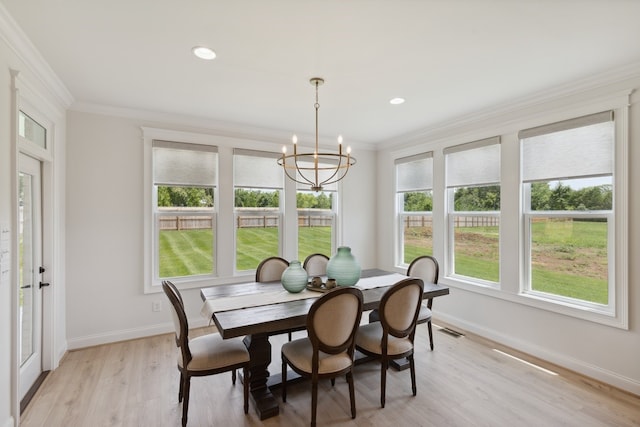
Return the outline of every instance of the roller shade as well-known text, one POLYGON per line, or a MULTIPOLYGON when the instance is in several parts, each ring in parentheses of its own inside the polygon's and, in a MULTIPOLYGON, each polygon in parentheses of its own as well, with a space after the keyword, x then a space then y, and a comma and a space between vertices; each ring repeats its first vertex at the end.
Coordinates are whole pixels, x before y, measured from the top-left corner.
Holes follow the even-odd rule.
POLYGON ((154 140, 152 145, 153 157, 153 177, 155 185, 170 186, 212 187, 217 185, 217 147, 203 145, 154 140))
POLYGON ((451 147, 444 150, 446 161, 446 176, 447 188, 466 186, 477 186, 498 185, 500 181, 500 137, 491 138, 451 147))
POLYGON ((396 192, 410 192, 431 190, 433 186, 433 157, 431 152, 422 154, 398 159, 395 160, 396 168, 396 192))
POLYGON ((523 181, 529 182, 611 175, 613 173, 615 130, 612 111, 608 111, 522 131, 519 134, 522 146, 523 181))
POLYGON ((276 153, 253 150, 239 149, 234 149, 234 187, 279 189, 283 188, 283 170, 277 163, 277 159, 280 155, 276 153))

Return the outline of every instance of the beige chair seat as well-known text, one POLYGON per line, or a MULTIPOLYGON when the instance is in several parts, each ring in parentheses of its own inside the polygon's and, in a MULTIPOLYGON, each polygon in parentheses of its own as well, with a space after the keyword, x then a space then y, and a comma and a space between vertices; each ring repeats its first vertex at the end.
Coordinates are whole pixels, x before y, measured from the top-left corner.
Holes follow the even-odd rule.
MULTIPOLYGON (((296 368, 309 374, 312 374, 312 367, 313 347, 311 341, 307 338, 302 338, 286 343, 282 347, 282 352, 291 364, 295 365, 296 368)), ((318 355, 319 357, 319 364, 318 371, 319 375, 328 374, 341 371, 348 368, 352 364, 352 360, 347 353, 341 353, 333 355, 324 353, 320 351, 318 355)))
MULTIPOLYGON (((376 354, 382 354, 382 347, 381 347, 383 332, 383 328, 381 322, 374 322, 359 327, 356 337, 356 346, 360 348, 376 354)), ((390 335, 388 336, 387 351, 387 355, 393 355, 402 354, 413 349, 413 344, 409 338, 398 338, 390 335)))
MULTIPOLYGON (((200 336, 189 340, 189 347, 191 351, 192 358, 187 367, 191 371, 200 371, 218 369, 231 365, 241 364, 249 361, 249 354, 245 345, 241 339, 222 339, 219 334, 207 334, 209 335, 200 336)), ((178 367, 183 368, 181 352, 178 356, 178 367)))
POLYGON ((431 320, 432 318, 432 311, 428 308, 426 304, 422 304, 419 311, 418 318, 416 323, 419 324, 425 323, 431 320))

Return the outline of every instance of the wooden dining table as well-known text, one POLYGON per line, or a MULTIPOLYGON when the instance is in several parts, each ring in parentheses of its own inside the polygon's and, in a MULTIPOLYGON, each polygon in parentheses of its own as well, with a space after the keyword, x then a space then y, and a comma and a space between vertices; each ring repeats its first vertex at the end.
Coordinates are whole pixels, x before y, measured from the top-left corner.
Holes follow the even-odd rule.
MULTIPOLYGON (((201 289, 201 296, 204 302, 203 314, 212 318, 222 338, 226 339, 243 336, 250 355, 249 378, 242 379, 249 382, 251 400, 261 420, 278 415, 279 406, 269 387, 268 380, 270 375, 268 368, 271 362, 271 349, 270 336, 306 328, 306 318, 310 307, 323 293, 305 289, 303 293, 290 295, 282 290, 282 283, 278 282, 254 282, 214 286, 201 289)), ((407 276, 376 269, 362 270, 361 279, 355 286, 362 289, 364 302, 363 311, 377 309, 382 296, 388 288, 407 276)), ((449 287, 438 284, 425 283, 423 297, 427 299, 449 294, 449 287)))

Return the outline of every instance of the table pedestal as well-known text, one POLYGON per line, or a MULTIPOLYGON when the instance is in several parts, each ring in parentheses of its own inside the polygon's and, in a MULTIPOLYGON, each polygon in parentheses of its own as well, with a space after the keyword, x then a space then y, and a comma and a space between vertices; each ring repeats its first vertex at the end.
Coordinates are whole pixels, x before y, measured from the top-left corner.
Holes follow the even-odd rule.
POLYGON ((267 385, 267 380, 269 376, 268 366, 271 362, 271 346, 267 334, 256 334, 246 336, 243 341, 248 349, 250 355, 249 374, 249 386, 251 399, 261 420, 279 415, 279 409, 278 402, 269 389, 267 385))

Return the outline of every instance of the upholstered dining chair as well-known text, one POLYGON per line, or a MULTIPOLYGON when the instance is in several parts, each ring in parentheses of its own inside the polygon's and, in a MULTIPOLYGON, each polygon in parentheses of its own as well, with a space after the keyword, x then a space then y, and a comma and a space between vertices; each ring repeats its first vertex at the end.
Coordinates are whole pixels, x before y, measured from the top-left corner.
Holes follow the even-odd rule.
POLYGON ((354 344, 356 332, 361 318, 363 302, 363 295, 359 289, 352 287, 343 287, 332 290, 323 295, 314 302, 309 311, 306 322, 308 337, 295 340, 284 344, 281 349, 282 367, 282 400, 286 403, 287 366, 291 367, 295 372, 304 377, 310 377, 312 384, 312 399, 311 426, 316 426, 316 420, 318 389, 318 380, 330 378, 333 386, 337 377, 345 374, 349 387, 352 419, 356 417, 355 395, 352 371, 354 363, 354 344))
MULTIPOLYGON (((426 283, 438 283, 439 271, 439 266, 437 261, 434 257, 427 255, 416 257, 410 264, 406 273, 407 276, 420 278, 426 283)), ((422 303, 418 317, 417 324, 427 323, 429 336, 430 348, 432 351, 434 348, 432 325, 432 310, 433 298, 429 298, 426 303, 422 303)), ((379 315, 378 310, 373 310, 369 315, 369 322, 379 321, 379 315)))
POLYGON ((307 271, 307 273, 310 277, 319 276, 325 276, 326 272, 327 264, 329 260, 329 257, 323 254, 319 253, 315 253, 306 257, 303 264, 303 268, 307 271))
POLYGON ((255 282, 265 282, 280 281, 283 273, 289 265, 289 262, 283 258, 274 256, 265 259, 260 262, 256 270, 255 282))
MULTIPOLYGON (((406 276, 421 278, 426 283, 438 283, 439 273, 439 265, 436 259, 433 256, 425 255, 416 258, 411 262, 407 270, 406 276)), ((429 298, 426 303, 421 305, 420 311, 418 317, 417 324, 427 323, 430 343, 430 350, 434 349, 432 326, 432 310, 433 298, 429 298)))
MULTIPOLYGON (((290 264, 287 260, 280 257, 273 256, 265 259, 260 262, 256 270, 255 282, 265 282, 280 281, 283 273, 290 264)), ((291 341, 292 337, 292 332, 288 331, 288 340, 291 341)))
MULTIPOLYGON (((182 421, 182 426, 186 426, 187 422, 191 377, 198 376, 207 376, 230 371, 235 372, 237 368, 242 368, 244 377, 248 379, 248 365, 250 358, 246 347, 241 339, 229 339, 223 340, 217 332, 189 339, 189 330, 182 297, 174 284, 169 281, 162 281, 162 287, 171 304, 174 323, 176 331, 175 335, 176 343, 180 351, 178 358, 177 365, 180 372, 180 380, 178 401, 183 402, 182 421)), ((244 412, 248 414, 248 391, 249 381, 245 380, 243 385, 244 401, 244 412)))
POLYGON ((381 393, 380 397, 381 407, 385 407, 386 383, 386 373, 390 360, 405 358, 409 360, 413 396, 417 393, 415 372, 414 353, 414 340, 416 323, 421 304, 424 286, 424 282, 418 278, 407 278, 398 282, 385 292, 381 299, 379 307, 380 321, 360 326, 356 336, 356 348, 366 355, 379 358, 381 362, 381 393))

